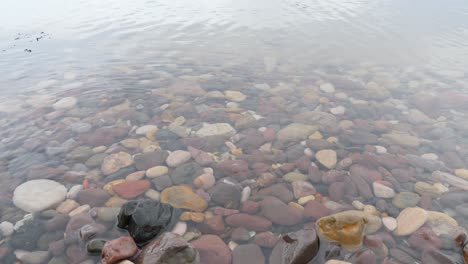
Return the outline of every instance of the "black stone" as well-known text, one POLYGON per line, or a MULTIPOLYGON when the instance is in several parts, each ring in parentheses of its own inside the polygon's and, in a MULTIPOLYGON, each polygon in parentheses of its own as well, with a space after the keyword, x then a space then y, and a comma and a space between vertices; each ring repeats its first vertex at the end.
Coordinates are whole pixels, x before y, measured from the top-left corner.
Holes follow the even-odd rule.
POLYGON ((133 200, 124 204, 121 209, 118 216, 118 227, 127 230, 138 246, 142 247, 154 238, 166 231, 170 231, 177 222, 181 213, 181 210, 173 207, 171 205, 150 200, 133 200))

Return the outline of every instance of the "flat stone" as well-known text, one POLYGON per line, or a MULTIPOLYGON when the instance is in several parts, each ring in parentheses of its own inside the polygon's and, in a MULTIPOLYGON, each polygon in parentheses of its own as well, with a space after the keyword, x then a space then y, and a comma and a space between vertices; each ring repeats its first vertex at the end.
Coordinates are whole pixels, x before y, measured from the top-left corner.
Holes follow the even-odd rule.
POLYGON ((202 212, 206 209, 208 205, 206 201, 201 197, 196 194, 189 186, 173 186, 166 189, 162 191, 160 198, 161 202, 169 204, 176 208, 181 208, 191 210, 198 212, 202 212))
POLYGON ((316 229, 321 236, 330 241, 335 242, 347 249, 352 250, 358 249, 362 244, 364 235, 368 233, 373 233, 380 229, 382 224, 380 218, 363 212, 361 211, 349 210, 320 218, 316 223, 316 229))
POLYGON ((409 207, 413 207, 417 205, 419 203, 420 197, 418 194, 410 192, 401 192, 397 194, 396 194, 392 201, 392 203, 395 207, 403 209, 409 207))
POLYGON ((166 160, 166 164, 170 167, 176 167, 190 160, 191 159, 191 155, 190 152, 181 150, 177 150, 170 153, 166 160))
POLYGON ((157 166, 150 168, 147 170, 146 171, 146 176, 149 178, 153 178, 164 175, 167 175, 169 171, 168 167, 164 166, 157 166))
POLYGON ((28 181, 18 186, 15 190, 13 196, 13 203, 19 208, 25 211, 30 212, 34 212, 41 211, 45 209, 50 208, 58 204, 64 200, 67 194, 67 189, 61 184, 57 182, 50 180, 40 179, 42 180, 36 180, 28 181))
POLYGON ((231 260, 232 258, 230 249, 227 246, 218 236, 214 235, 204 235, 199 238, 191 242, 194 248, 199 252, 200 258, 200 263, 206 263, 227 264, 231 264, 231 260))
POLYGON ((292 123, 278 131, 277 136, 278 140, 289 142, 290 141, 298 141, 302 140, 307 139, 307 137, 318 130, 318 127, 299 123, 292 123))
POLYGON ((395 191, 391 188, 378 182, 373 182, 373 188, 374 194, 376 197, 383 198, 393 198, 395 195, 395 191))
POLYGON ((126 181, 113 186, 112 189, 114 192, 123 198, 128 199, 132 199, 144 193, 150 188, 151 184, 149 181, 145 180, 139 180, 137 181, 126 181))
POLYGON ((202 127, 195 133, 198 137, 206 137, 213 136, 228 137, 233 136, 236 132, 235 130, 230 124, 226 123, 214 123, 216 124, 203 123, 202 127))
POLYGON ((324 150, 319 150, 315 155, 315 157, 319 163, 329 169, 330 169, 334 168, 337 162, 337 155, 335 151, 330 149, 322 149, 324 150))
POLYGON ((118 153, 112 154, 104 158, 104 159, 101 166, 101 171, 102 171, 104 175, 109 175, 116 172, 122 168, 128 167, 129 166, 133 164, 133 159, 131 155, 125 152, 120 152, 118 153))
POLYGON ((418 229, 425 224, 428 218, 428 214, 426 210, 418 207, 409 207, 402 210, 397 218, 397 227, 393 233, 398 236, 403 236, 410 235, 418 229))

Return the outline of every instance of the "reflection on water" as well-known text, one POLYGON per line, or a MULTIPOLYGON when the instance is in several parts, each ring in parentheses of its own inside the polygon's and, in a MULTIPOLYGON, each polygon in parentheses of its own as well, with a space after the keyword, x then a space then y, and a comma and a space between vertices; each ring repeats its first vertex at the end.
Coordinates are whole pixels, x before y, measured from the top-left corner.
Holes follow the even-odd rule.
POLYGON ((176 229, 201 252, 225 252, 216 256, 200 254, 203 263, 261 263, 280 263, 281 256, 296 257, 282 251, 282 244, 295 239, 315 245, 314 239, 306 236, 317 220, 321 243, 313 263, 322 263, 332 258, 358 263, 463 263, 462 244, 468 218, 468 124, 468 79, 466 55, 468 51, 468 4, 462 0, 436 1, 321 1, 159 1, 139 0, 128 3, 83 0, 72 2, 52 0, 22 2, 5 0, 0 5, 4 11, 0 19, 0 127, 0 261, 6 263, 96 263, 100 258, 86 254, 85 244, 91 237, 109 240, 127 234, 115 227, 117 209, 127 200, 145 198, 162 201, 184 209, 176 229), (281 236, 293 231, 282 241, 281 236))

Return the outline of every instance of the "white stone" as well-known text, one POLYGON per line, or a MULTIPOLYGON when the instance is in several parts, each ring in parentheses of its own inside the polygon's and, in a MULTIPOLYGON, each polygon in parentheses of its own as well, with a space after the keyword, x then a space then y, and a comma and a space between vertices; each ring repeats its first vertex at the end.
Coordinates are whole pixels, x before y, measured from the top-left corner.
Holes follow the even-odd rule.
POLYGON ((144 125, 146 126, 142 126, 136 129, 135 132, 138 135, 145 135, 150 131, 158 129, 158 127, 153 125, 144 125))
POLYGON ((385 227, 388 231, 393 231, 395 230, 397 226, 397 222, 395 218, 391 217, 383 217, 382 220, 382 222, 385 227))
POLYGON ((50 208, 58 204, 64 200, 67 194, 67 189, 61 184, 55 181, 43 179, 35 180, 28 181, 18 186, 15 190, 13 196, 13 203, 19 208, 25 211, 30 212, 35 212, 50 208))
POLYGON ((215 124, 203 123, 202 128, 201 128, 195 133, 198 137, 219 136, 226 137, 233 136, 236 132, 235 130, 230 124, 226 123, 217 123, 215 124))
POLYGON ((171 232, 179 235, 182 236, 186 233, 187 229, 187 223, 182 221, 178 221, 174 227, 171 232))
POLYGON ((393 189, 389 187, 377 182, 373 182, 373 188, 375 196, 381 198, 393 198, 395 195, 395 193, 393 189))
POLYGON ((330 83, 325 83, 321 85, 320 86, 320 90, 326 93, 334 93, 335 91, 335 87, 330 83))
POLYGON ((24 224, 33 220, 33 214, 27 214, 25 215, 24 215, 23 219, 20 220, 16 222, 14 226, 14 230, 17 231, 23 226, 24 226, 24 224))
POLYGON ((313 152, 310 148, 306 148, 305 150, 304 148, 304 154, 309 157, 311 157, 315 154, 313 152))
POLYGON ((248 186, 247 186, 243 188, 241 197, 241 201, 242 203, 246 201, 247 201, 250 196, 251 192, 251 188, 248 186))
POLYGON ((352 203, 353 207, 357 209, 358 210, 363 210, 363 209, 365 205, 361 202, 357 200, 354 200, 352 203))
POLYGON ((397 226, 394 232, 395 235, 400 236, 406 236, 411 234, 425 224, 428 218, 428 214, 426 210, 418 207, 407 207, 401 211, 399 215, 396 220, 397 222, 397 226))
POLYGON ((0 224, 0 234, 1 234, 5 237, 11 236, 14 232, 14 226, 11 222, 5 221, 1 223, 0 224))
POLYGON ((376 148, 376 152, 379 154, 383 154, 387 153, 387 149, 385 147, 377 145, 378 146, 373 146, 376 148))
POLYGON ((17 259, 26 264, 40 264, 45 262, 49 257, 49 252, 47 251, 35 251, 31 252, 23 250, 15 250, 14 253, 17 259))
POLYGON ((438 160, 438 158, 439 158, 437 154, 433 153, 426 153, 420 156, 422 157, 422 158, 430 160, 438 160))
POLYGON ((65 97, 53 104, 53 108, 56 110, 64 110, 73 108, 76 104, 77 103, 77 99, 74 97, 65 97))
POLYGON ((187 151, 181 150, 177 150, 170 153, 166 160, 167 165, 170 167, 176 167, 190 160, 191 158, 191 154, 187 151))
POLYGON ((331 108, 330 111, 332 114, 337 115, 343 115, 345 113, 346 109, 345 107, 341 106, 336 106, 338 107, 331 108))
POLYGON ((161 194, 157 191, 153 189, 150 189, 145 192, 145 196, 150 199, 155 201, 159 201, 160 195, 161 194))
POLYGON ((83 185, 75 185, 71 187, 67 194, 67 199, 76 199, 79 192, 84 189, 83 185))
POLYGON ((236 242, 232 241, 231 240, 228 244, 228 248, 229 247, 232 252, 238 245, 236 242))

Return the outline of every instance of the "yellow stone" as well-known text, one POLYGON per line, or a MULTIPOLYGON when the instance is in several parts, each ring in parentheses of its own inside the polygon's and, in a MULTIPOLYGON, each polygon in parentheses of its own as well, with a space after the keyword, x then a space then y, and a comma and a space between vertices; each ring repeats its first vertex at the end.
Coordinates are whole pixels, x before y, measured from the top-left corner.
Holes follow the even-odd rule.
POLYGON ((433 211, 427 211, 428 215, 428 221, 441 220, 445 221, 450 224, 454 226, 458 226, 458 222, 453 218, 441 212, 433 211))
POLYGON ((128 138, 130 139, 125 139, 120 142, 124 147, 132 149, 136 149, 139 148, 140 143, 138 139, 134 139, 128 138))
POLYGON ((305 196, 298 199, 298 203, 301 205, 303 205, 310 201, 315 200, 315 196, 313 195, 307 195, 309 196, 305 196))
POLYGON ((455 175, 464 179, 468 180, 468 169, 456 169, 455 171, 455 175))
POLYGON ((127 180, 123 179, 118 179, 120 180, 115 180, 108 183, 103 186, 103 189, 107 191, 108 193, 113 194, 115 193, 112 190, 113 186, 124 182, 127 180))
POLYGON ((337 143, 338 142, 338 138, 334 137, 330 137, 326 139, 327 142, 332 143, 337 143))
POLYGON ((329 99, 325 97, 321 97, 319 101, 319 102, 323 104, 328 103, 331 101, 329 99))
POLYGON ((323 137, 323 135, 318 131, 317 131, 308 137, 310 138, 308 139, 322 139, 323 137))
POLYGON ((232 149, 231 152, 232 154, 237 156, 238 155, 244 154, 243 153, 241 148, 234 148, 236 149, 232 149))
POLYGON ((148 130, 146 134, 145 133, 146 138, 150 139, 148 140, 156 141, 155 137, 154 139, 154 133, 159 129, 155 127, 155 128, 148 130))
POLYGON ((110 198, 105 204, 106 207, 120 207, 128 201, 124 199, 117 196, 114 196, 110 198))
POLYGON ((201 213, 191 212, 185 212, 181 214, 180 219, 182 221, 192 221, 198 223, 202 223, 205 218, 205 214, 201 213))
POLYGON ((196 194, 190 187, 182 185, 178 185, 180 186, 175 186, 169 187, 163 190, 160 197, 160 202, 167 203, 173 206, 173 207, 186 209, 198 212, 202 212, 206 209, 208 205, 206 201, 201 197, 196 194))

